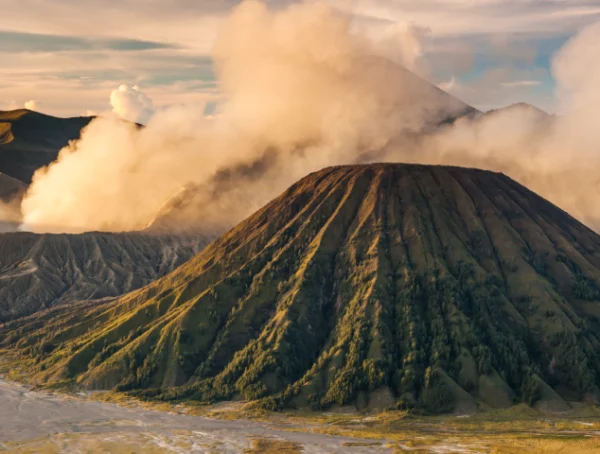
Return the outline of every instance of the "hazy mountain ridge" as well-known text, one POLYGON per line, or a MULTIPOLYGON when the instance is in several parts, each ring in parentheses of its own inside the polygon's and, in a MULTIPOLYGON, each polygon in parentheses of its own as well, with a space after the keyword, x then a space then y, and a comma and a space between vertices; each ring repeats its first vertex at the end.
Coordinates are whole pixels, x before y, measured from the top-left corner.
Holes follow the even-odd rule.
POLYGON ((551 117, 552 115, 534 105, 528 103, 522 102, 517 102, 519 103, 514 103, 507 106, 491 110, 486 112, 487 115, 496 113, 503 112, 518 110, 525 110, 533 112, 541 117, 551 117))
POLYGON ((236 398, 259 399, 266 408, 293 406, 320 408, 351 404, 361 408, 418 407, 433 411, 507 406, 519 400, 560 410, 568 407, 564 400, 596 399, 600 382, 599 328, 600 314, 600 237, 559 209, 503 175, 470 169, 408 165, 367 165, 330 168, 311 174, 168 276, 136 292, 101 306, 75 305, 7 324, 1 331, 4 346, 35 360, 35 378, 47 382, 71 380, 91 388, 116 388, 162 399, 190 398, 205 401, 236 398))
POLYGON ((27 188, 27 185, 18 179, 11 177, 3 173, 0 173, 0 203, 10 206, 17 216, 20 210, 20 202, 27 188))

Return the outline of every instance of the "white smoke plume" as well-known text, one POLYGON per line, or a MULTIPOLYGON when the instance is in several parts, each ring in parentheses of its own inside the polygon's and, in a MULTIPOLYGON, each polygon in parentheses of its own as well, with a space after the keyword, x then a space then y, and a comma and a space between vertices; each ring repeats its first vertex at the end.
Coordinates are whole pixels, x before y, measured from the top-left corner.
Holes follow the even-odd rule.
POLYGON ((24 103, 24 107, 29 110, 36 111, 39 109, 39 105, 38 105, 37 101, 33 100, 29 100, 24 103))
MULTIPOLYGON (((600 104, 586 101, 599 99, 598 70, 589 66, 599 64, 596 26, 575 37, 556 58, 554 71, 564 100, 564 116, 548 117, 531 108, 517 107, 473 119, 468 116, 439 130, 432 127, 448 118, 468 113, 466 107, 389 60, 389 40, 364 37, 353 29, 351 19, 313 1, 271 12, 262 2, 247 0, 236 9, 221 30, 213 55, 225 99, 216 118, 207 119, 201 110, 182 108, 165 109, 154 114, 143 129, 112 119, 97 119, 87 128, 78 144, 62 151, 57 163, 37 173, 22 205, 24 228, 39 231, 131 230, 144 228, 159 213, 167 217, 177 211, 168 227, 181 228, 187 221, 217 224, 223 228, 233 225, 304 175, 325 166, 377 160, 441 163, 480 167, 506 172, 589 224, 600 226, 600 197, 597 186, 600 159, 596 151, 600 138, 594 123, 600 104), (386 44, 382 51, 377 42, 386 44)), ((428 35, 414 30, 404 34, 409 40, 398 48, 394 60, 408 64, 419 59, 418 37, 428 35)), ((131 95, 129 88, 118 92, 131 95)))
POLYGON ((600 113, 600 23, 586 28, 570 40, 555 56, 553 62, 553 74, 557 84, 559 101, 559 115, 549 116, 530 106, 518 105, 488 114, 473 122, 459 121, 420 143, 418 161, 480 167, 503 172, 545 197, 596 230, 600 232, 600 129, 597 124, 600 113))
POLYGON ((12 232, 17 231, 20 221, 20 216, 19 205, 14 203, 6 202, 0 200, 0 233, 12 232))
MULTIPOLYGON (((230 222, 240 219, 287 185, 311 171, 332 163, 345 162, 358 151, 365 153, 381 149, 401 130, 417 130, 428 119, 441 120, 467 108, 461 103, 448 101, 443 94, 391 62, 373 54, 371 43, 352 33, 351 20, 322 5, 310 3, 293 6, 284 11, 272 12, 261 2, 245 1, 232 15, 224 26, 216 43, 214 58, 225 99, 215 119, 203 118, 203 109, 172 108, 156 112, 143 129, 109 119, 97 119, 84 131, 80 142, 62 151, 57 163, 37 173, 23 204, 25 228, 50 231, 127 230, 143 228, 171 196, 190 183, 202 185, 224 169, 254 162, 270 150, 278 156, 264 176, 265 188, 254 188, 254 202, 229 212, 230 222)), ((129 99, 130 90, 122 87, 115 98, 129 99)))
POLYGON ((428 72, 424 59, 425 55, 424 45, 430 40, 431 30, 413 23, 401 24, 394 23, 393 25, 366 28, 364 32, 374 44, 373 52, 378 55, 385 57, 409 70, 421 74, 428 72))
POLYGON ((130 87, 124 84, 117 89, 113 91, 110 96, 110 103, 113 113, 122 119, 132 122, 142 124, 146 124, 154 112, 154 106, 152 100, 137 86, 130 87))

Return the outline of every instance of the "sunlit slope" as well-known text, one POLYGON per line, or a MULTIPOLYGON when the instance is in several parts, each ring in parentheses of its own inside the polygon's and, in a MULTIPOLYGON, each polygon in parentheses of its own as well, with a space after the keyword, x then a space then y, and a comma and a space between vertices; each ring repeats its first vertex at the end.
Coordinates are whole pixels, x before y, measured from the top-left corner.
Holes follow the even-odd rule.
POLYGON ((431 411, 472 410, 478 405, 501 408, 519 400, 557 410, 568 408, 564 400, 595 399, 600 381, 600 237, 559 209, 502 174, 463 168, 389 164, 328 168, 304 178, 271 203, 213 243, 176 272, 136 292, 102 306, 78 305, 6 325, 0 332, 3 345, 33 359, 36 378, 49 382, 72 380, 93 389, 117 388, 164 399, 187 398, 205 401, 236 398, 258 399, 269 408, 292 406, 319 408, 350 404, 363 408, 418 407, 431 411))

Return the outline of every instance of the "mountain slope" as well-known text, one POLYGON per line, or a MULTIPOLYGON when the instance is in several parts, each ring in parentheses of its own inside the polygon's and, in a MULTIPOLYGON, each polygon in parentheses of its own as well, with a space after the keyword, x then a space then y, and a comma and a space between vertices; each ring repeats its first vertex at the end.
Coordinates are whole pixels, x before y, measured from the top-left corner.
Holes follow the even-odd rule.
POLYGON ((500 408, 521 400, 557 411, 568 407, 564 400, 596 399, 600 378, 600 237, 573 218, 502 174, 463 168, 388 164, 329 168, 308 176, 165 278, 118 300, 99 305, 78 304, 6 324, 0 331, 2 347, 20 353, 37 379, 46 382, 75 381, 92 389, 113 388, 134 391, 137 395, 165 399, 193 398, 203 401, 237 398, 257 399, 268 408, 291 406, 319 408, 351 404, 359 408, 418 407, 429 411, 474 410, 478 404, 500 408))
POLYGON ((402 87, 403 96, 400 104, 395 107, 406 114, 406 119, 401 123, 404 127, 409 126, 414 132, 424 129, 435 128, 444 123, 451 123, 462 117, 472 117, 481 114, 481 112, 413 72, 390 60, 382 57, 369 57, 363 63, 365 68, 373 66, 379 67, 383 74, 394 75, 388 80, 395 80, 398 85, 402 87))
POLYGON ((118 296, 141 287, 172 271, 199 251, 209 241, 173 236, 152 236, 135 233, 121 234, 99 233, 89 233, 78 235, 38 235, 24 232, 0 234, 0 321, 30 314, 39 310, 76 301, 118 296))
POLYGON ((26 185, 18 179, 14 178, 0 172, 0 202, 8 203, 16 200, 20 200, 26 189, 26 185))
POLYGON ((485 113, 487 115, 492 115, 498 113, 514 112, 519 110, 531 112, 542 119, 547 118, 554 116, 542 110, 534 105, 523 102, 519 102, 503 107, 491 110, 485 113))
MULTIPOLYGON (((200 250, 208 241, 196 234, 195 239, 167 235, 153 236, 136 233, 119 234, 90 233, 82 235, 35 235, 27 233, 0 234, 0 321, 31 314, 41 309, 83 300, 118 296, 143 286, 172 271, 200 250)), ((81 130, 94 118, 86 117, 62 119, 22 109, 0 113, 0 227, 0 231, 14 231, 20 222, 20 201, 35 171, 53 162, 61 149, 80 137, 81 130)))
POLYGON ((94 117, 58 118, 32 111, 22 109, 13 111, 0 111, 0 172, 19 180, 26 184, 29 184, 36 170, 47 165, 56 160, 59 151, 71 141, 79 138, 81 131, 94 117))

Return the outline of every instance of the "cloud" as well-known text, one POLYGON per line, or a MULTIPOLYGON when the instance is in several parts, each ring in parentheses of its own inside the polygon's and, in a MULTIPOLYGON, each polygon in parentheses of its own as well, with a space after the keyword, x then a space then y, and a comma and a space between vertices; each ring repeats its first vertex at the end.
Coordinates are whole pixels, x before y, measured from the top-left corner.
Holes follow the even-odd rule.
POLYGON ((439 84, 438 85, 439 88, 447 92, 452 92, 455 88, 457 84, 457 81, 455 77, 452 77, 449 81, 443 82, 439 84))
POLYGON ((29 100, 24 103, 24 107, 29 110, 36 111, 38 110, 38 103, 34 100, 29 100))
MULTIPOLYGON (((94 0, 55 0, 49 4, 36 0, 7 0, 3 5, 3 28, 7 31, 27 33, 35 33, 87 37, 91 28, 102 37, 121 38, 125 37, 154 42, 176 43, 185 47, 204 48, 204 52, 208 52, 216 37, 219 24, 241 0, 174 0, 167 3, 136 0, 122 0, 112 8, 106 8, 105 3, 94 0), (82 16, 89 20, 82 21, 82 16)), ((324 2, 345 12, 351 12, 375 28, 383 23, 415 23, 432 30, 435 36, 452 36, 470 34, 486 34, 519 32, 569 34, 600 17, 600 7, 592 0, 555 0, 533 1, 511 0, 366 0, 324 0, 324 2)), ((291 0, 269 0, 269 6, 280 8, 299 2, 291 0)))
POLYGON ((445 163, 481 167, 506 173, 567 211, 600 232, 600 155, 597 151, 600 137, 597 121, 600 111, 600 22, 587 27, 573 37, 553 58, 553 75, 556 80, 561 115, 549 116, 529 106, 518 105, 489 114, 473 122, 461 121, 414 145, 420 154, 414 158, 420 162, 445 163))
POLYGON ((96 50, 131 51, 139 51, 159 49, 173 49, 177 47, 172 44, 134 39, 121 39, 117 38, 107 39, 95 39, 73 36, 16 32, 4 31, 0 30, 0 52, 7 53, 16 53, 29 52, 36 53, 59 52, 89 51, 96 50))
POLYGON ((0 60, 10 61, 10 65, 0 65, 0 99, 16 99, 21 106, 24 100, 34 98, 40 102, 46 113, 62 116, 72 116, 89 109, 99 111, 107 110, 106 93, 124 81, 131 81, 131 85, 136 84, 152 90, 155 105, 175 104, 201 102, 207 93, 214 94, 217 89, 212 61, 209 57, 190 55, 178 50, 157 49, 140 52, 99 51, 89 52, 63 52, 43 54, 27 53, 0 54, 0 60))
MULTIPOLYGON (((227 225, 242 218, 295 180, 328 164, 347 161, 349 152, 356 157, 385 147, 401 131, 418 131, 431 122, 441 121, 467 106, 457 101, 451 103, 443 94, 412 74, 377 54, 371 41, 355 33, 351 19, 321 4, 308 3, 272 11, 260 2, 246 1, 235 11, 221 30, 213 55, 223 97, 215 116, 205 117, 205 108, 177 107, 158 109, 143 130, 113 119, 97 119, 83 132, 81 141, 61 152, 58 162, 37 173, 23 204, 26 228, 51 231, 126 230, 143 228, 172 196, 190 184, 205 187, 217 184, 220 190, 215 194, 204 192, 198 199, 202 203, 191 211, 195 222, 199 212, 207 214, 202 219, 227 225), (243 178, 257 173, 262 177, 247 186, 243 178), (237 204, 241 196, 247 203, 237 204)), ((140 119, 140 110, 147 115, 150 108, 147 98, 137 89, 123 86, 113 92, 112 104, 122 117, 140 119)))
POLYGON ((177 0, 168 3, 133 0, 123 0, 107 9, 105 2, 90 0, 57 0, 49 4, 33 0, 14 1, 9 0, 3 4, 3 18, 2 27, 4 32, 55 36, 46 45, 61 44, 60 40, 65 40, 64 44, 81 48, 91 44, 96 45, 104 39, 103 45, 128 41, 136 47, 131 41, 162 47, 164 43, 208 53, 214 40, 218 25, 222 18, 237 1, 225 0, 221 1, 205 0, 201 1, 177 0), (94 34, 90 37, 90 30, 94 30, 94 34), (69 42, 69 37, 76 41, 69 42))
POLYGON ((110 98, 110 103, 113 113, 123 119, 131 122, 143 124, 147 123, 154 112, 154 108, 152 100, 136 86, 130 87, 124 84, 117 89, 112 91, 110 98))
POLYGON ((5 111, 18 109, 19 105, 18 104, 15 100, 5 100, 7 99, 0 101, 0 110, 5 110, 5 111))
POLYGON ((559 85, 559 98, 563 110, 594 113, 600 103, 600 22, 582 30, 579 34, 568 42, 554 59, 553 68, 556 79, 559 85))
POLYGON ((558 86, 559 111, 564 114, 565 118, 563 129, 563 140, 569 148, 578 146, 587 153, 583 158, 588 165, 597 159, 597 151, 600 140, 600 131, 598 127, 598 121, 600 101, 600 22, 584 29, 564 46, 553 61, 553 69, 558 86))
POLYGON ((527 87, 538 86, 542 84, 543 82, 539 80, 519 80, 521 81, 502 82, 501 85, 505 87, 511 88, 518 87, 527 87))
MULTIPOLYGON (((25 100, 35 98, 45 113, 66 117, 79 115, 88 110, 99 112, 104 112, 111 109, 107 96, 124 80, 136 81, 140 86, 151 87, 152 100, 155 106, 187 104, 204 104, 208 99, 213 100, 219 97, 219 89, 214 80, 186 80, 178 81, 174 72, 157 71, 157 78, 153 84, 146 82, 148 69, 144 69, 144 63, 132 58, 130 67, 125 71, 109 72, 95 67, 105 61, 109 66, 119 59, 99 58, 100 63, 92 60, 89 71, 81 78, 68 68, 72 61, 56 58, 56 65, 65 67, 68 71, 56 73, 46 73, 39 75, 24 68, 17 73, 6 72, 6 68, 0 67, 0 106, 3 100, 14 100, 12 109, 22 107, 25 100), (14 85, 12 80, 18 80, 18 84, 14 85)), ((202 64, 198 68, 199 77, 204 77, 206 67, 202 64)))
MULTIPOLYGON (((434 89, 426 90, 422 81, 381 56, 373 41, 360 32, 352 17, 313 2, 272 10, 262 3, 248 0, 235 10, 222 29, 215 46, 214 55, 222 98, 216 116, 206 119, 204 108, 176 107, 158 110, 143 129, 112 118, 95 120, 83 133, 82 140, 61 152, 58 162, 37 173, 23 202, 24 228, 42 231, 128 230, 144 228, 160 212, 172 213, 182 195, 191 203, 175 225, 180 228, 189 220, 222 228, 230 227, 309 172, 331 165, 379 161, 434 163, 479 167, 506 173, 595 228, 600 228, 600 195, 598 188, 600 161, 596 148, 600 140, 597 124, 600 102, 599 25, 591 26, 572 38, 556 56, 553 69, 564 115, 555 117, 525 106, 516 106, 472 119, 463 118, 440 129, 434 127, 451 112, 457 114, 461 105, 434 89)), ((496 96, 506 82, 538 80, 538 76, 515 66, 486 72, 476 81, 477 91, 496 96)), ((116 92, 119 97, 133 96, 136 113, 138 90, 126 87, 116 92)), ((476 88, 456 79, 451 89, 468 93, 476 88)), ((528 85, 513 90, 531 90, 528 85)))
MULTIPOLYGON (((49 2, 34 0, 6 0, 2 6, 2 30, 0 34, 0 59, 5 62, 0 71, 0 81, 8 86, 0 91, 0 99, 31 97, 41 100, 47 112, 61 115, 76 114, 86 109, 101 110, 105 88, 101 82, 129 80, 153 90, 155 83, 165 85, 194 78, 208 80, 197 65, 189 60, 209 56, 223 19, 240 0, 175 0, 166 3, 137 0, 122 0, 106 9, 106 2, 91 0, 56 0, 49 2), (85 85, 75 86, 71 95, 64 97, 46 89, 50 77, 62 78, 65 71, 71 76, 92 77, 85 85), (25 76, 29 87, 22 87, 25 76)), ((321 0, 352 16, 353 27, 366 29, 377 41, 389 34, 388 56, 396 59, 393 33, 418 35, 418 40, 412 45, 402 40, 408 47, 399 54, 404 58, 414 55, 404 63, 438 83, 449 80, 453 76, 458 79, 475 68, 475 58, 485 54, 509 66, 516 61, 527 62, 544 40, 560 40, 599 17, 596 3, 588 0, 548 0, 542 1, 502 0, 351 0, 321 0), (495 50, 482 41, 497 41, 495 50), (464 47, 475 47, 472 52, 464 47)), ((469 101, 484 107, 489 106, 485 93, 474 93, 469 101)), ((299 1, 271 0, 267 3, 277 10, 299 1)), ((66 80, 60 93, 75 85, 66 80)), ((173 96, 181 96, 173 86, 173 96)))
POLYGON ((431 30, 414 23, 390 23, 381 25, 375 28, 366 26, 359 28, 360 32, 369 38, 373 43, 373 53, 385 57, 398 64, 403 66, 409 70, 422 73, 426 71, 422 61, 425 52, 425 48, 431 36, 431 30))
MULTIPOLYGON (((520 68, 516 66, 491 66, 474 75, 469 75, 462 77, 451 76, 448 80, 443 81, 439 86, 468 103, 475 106, 484 111, 520 102, 526 102, 537 104, 541 99, 538 92, 545 88, 540 81, 550 78, 549 71, 543 68, 529 67, 520 68)), ((544 108, 555 107, 551 101, 540 106, 544 108)))
POLYGON ((571 34, 586 23, 592 23, 600 17, 600 7, 587 0, 573 0, 566 2, 562 0, 529 1, 515 0, 427 0, 416 2, 412 0, 355 0, 351 2, 344 0, 329 0, 328 2, 345 11, 351 11, 355 14, 368 19, 375 27, 377 21, 386 23, 410 20, 432 30, 435 36, 450 36, 507 34, 513 32, 539 34, 571 34))

